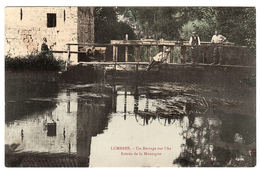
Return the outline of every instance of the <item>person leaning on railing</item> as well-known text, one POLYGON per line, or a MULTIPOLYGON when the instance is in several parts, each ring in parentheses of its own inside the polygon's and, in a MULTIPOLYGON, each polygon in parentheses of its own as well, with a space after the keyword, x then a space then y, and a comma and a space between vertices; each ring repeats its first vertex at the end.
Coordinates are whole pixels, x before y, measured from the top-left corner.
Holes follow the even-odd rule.
POLYGON ((217 30, 216 30, 214 35, 213 36, 211 40, 211 42, 214 46, 213 53, 213 63, 211 63, 212 65, 215 64, 221 65, 223 62, 223 57, 222 59, 223 51, 223 47, 220 45, 223 44, 227 40, 225 36, 219 34, 217 30))
POLYGON ((153 59, 149 64, 146 69, 147 71, 151 69, 153 66, 161 64, 165 61, 166 61, 171 51, 170 48, 167 48, 164 52, 160 52, 153 57, 153 59))

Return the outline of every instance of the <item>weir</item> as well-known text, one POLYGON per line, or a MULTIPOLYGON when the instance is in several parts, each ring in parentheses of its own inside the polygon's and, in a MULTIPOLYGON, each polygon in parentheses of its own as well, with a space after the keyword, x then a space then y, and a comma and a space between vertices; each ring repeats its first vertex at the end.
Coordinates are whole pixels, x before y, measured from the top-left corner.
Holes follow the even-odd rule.
POLYGON ((134 40, 128 40, 127 34, 124 40, 111 40, 110 44, 86 43, 67 43, 67 51, 51 51, 54 53, 66 53, 67 57, 65 71, 70 71, 70 68, 94 67, 96 69, 101 69, 107 71, 115 71, 118 73, 143 71, 141 74, 149 73, 146 69, 149 64, 152 60, 153 56, 160 52, 163 54, 166 49, 170 49, 170 53, 168 55, 166 60, 161 64, 153 67, 150 71, 160 71, 164 76, 168 75, 172 77, 173 72, 175 77, 183 77, 185 75, 196 75, 200 77, 204 76, 207 77, 213 77, 217 73, 226 74, 237 77, 237 75, 244 79, 256 74, 255 67, 256 66, 255 53, 246 46, 239 46, 229 42, 214 45, 209 42, 201 42, 201 45, 196 47, 199 51, 196 64, 191 64, 189 61, 191 47, 187 41, 161 40, 148 39, 134 40), (224 63, 220 65, 210 65, 213 61, 213 50, 216 46, 224 48, 221 55, 224 63), (90 50, 93 49, 99 53, 99 57, 91 60, 83 60, 87 55, 88 50, 90 50), (78 54, 78 64, 71 64, 70 57, 74 53, 78 54), (76 48, 74 46, 78 47, 78 51, 69 51, 76 48), (210 76, 209 74, 214 74, 210 76))

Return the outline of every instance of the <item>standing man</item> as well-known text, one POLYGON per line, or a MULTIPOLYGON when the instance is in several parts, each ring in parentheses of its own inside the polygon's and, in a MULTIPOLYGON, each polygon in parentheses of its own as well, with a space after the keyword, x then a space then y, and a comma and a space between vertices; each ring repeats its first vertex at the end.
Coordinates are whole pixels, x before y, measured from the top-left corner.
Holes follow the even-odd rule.
POLYGON ((195 31, 193 31, 189 41, 189 45, 191 46, 191 56, 192 64, 193 64, 197 63, 197 58, 199 55, 199 50, 198 46, 200 46, 200 39, 198 35, 197 35, 195 31))
POLYGON ((220 46, 220 44, 222 44, 226 41, 226 37, 223 37, 225 36, 219 34, 217 30, 215 32, 215 36, 214 34, 211 40, 211 44, 212 43, 214 47, 213 52, 213 61, 212 65, 215 64, 221 65, 222 63, 223 58, 222 60, 223 47, 220 46))
POLYGON ((56 42, 50 46, 50 49, 47 44, 47 40, 44 36, 43 41, 43 42, 41 46, 41 51, 42 55, 44 55, 46 57, 53 57, 52 51, 51 51, 53 46, 56 45, 56 42))

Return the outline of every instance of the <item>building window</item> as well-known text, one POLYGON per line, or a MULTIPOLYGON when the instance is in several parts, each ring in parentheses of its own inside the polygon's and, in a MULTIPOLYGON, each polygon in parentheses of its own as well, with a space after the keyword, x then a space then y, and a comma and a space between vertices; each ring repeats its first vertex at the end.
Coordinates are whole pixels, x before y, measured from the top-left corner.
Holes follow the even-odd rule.
POLYGON ((56 13, 47 13, 47 25, 48 29, 50 27, 56 27, 56 13))
POLYGON ((22 20, 23 16, 23 12, 21 7, 20 9, 20 20, 22 20))
POLYGON ((66 13, 64 9, 64 23, 66 20, 66 13))

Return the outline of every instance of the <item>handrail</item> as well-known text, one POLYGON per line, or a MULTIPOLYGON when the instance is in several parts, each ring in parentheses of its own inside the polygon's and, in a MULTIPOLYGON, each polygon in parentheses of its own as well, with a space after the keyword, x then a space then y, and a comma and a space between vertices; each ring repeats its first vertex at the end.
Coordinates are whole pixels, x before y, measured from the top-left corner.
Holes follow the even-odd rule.
POLYGON ((73 45, 77 45, 82 46, 86 45, 87 46, 111 46, 111 44, 107 44, 103 43, 105 44, 101 43, 67 43, 66 45, 72 46, 73 45))
MULTIPOLYGON (((146 39, 142 40, 111 40, 110 44, 116 46, 121 46, 119 45, 126 46, 192 46, 190 45, 189 45, 189 41, 183 41, 165 40, 159 40, 146 39)), ((227 42, 219 44, 213 44, 210 42, 206 42, 202 41, 200 46, 210 46, 214 45, 219 46, 235 46, 235 44, 233 43, 227 42)), ((245 47, 247 46, 242 46, 245 47)))
MULTIPOLYGON (((210 47, 224 47, 247 48, 247 46, 243 46, 235 45, 234 43, 226 42, 218 44, 213 43, 209 42, 201 41, 201 45, 197 46, 191 46, 188 41, 165 40, 161 39, 161 40, 150 39, 132 40, 128 40, 128 36, 127 34, 124 40, 111 40, 110 43, 67 43, 67 50, 62 51, 58 51, 52 50, 53 53, 67 53, 67 59, 66 66, 70 65, 70 54, 79 53, 79 54, 83 53, 83 54, 87 52, 78 50, 71 51, 71 47, 74 46, 83 46, 104 47, 111 46, 113 51, 112 50, 113 56, 112 55, 113 60, 112 61, 115 66, 117 65, 119 53, 119 47, 125 47, 125 62, 128 62, 128 47, 134 47, 136 66, 138 71, 138 65, 141 64, 140 59, 141 58, 140 53, 140 48, 145 46, 146 50, 146 55, 149 61, 153 60, 152 59, 151 54, 151 46, 155 46, 159 47, 159 52, 164 52, 164 47, 170 48, 170 54, 168 58, 167 59, 167 63, 170 63, 172 54, 175 47, 179 47, 181 48, 180 53, 180 57, 179 57, 182 63, 186 61, 186 52, 187 48, 192 47, 202 47, 203 51, 204 51, 203 62, 204 64, 205 58, 205 57, 210 49, 210 47)), ((128 63, 131 64, 133 63, 128 63)))

